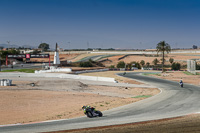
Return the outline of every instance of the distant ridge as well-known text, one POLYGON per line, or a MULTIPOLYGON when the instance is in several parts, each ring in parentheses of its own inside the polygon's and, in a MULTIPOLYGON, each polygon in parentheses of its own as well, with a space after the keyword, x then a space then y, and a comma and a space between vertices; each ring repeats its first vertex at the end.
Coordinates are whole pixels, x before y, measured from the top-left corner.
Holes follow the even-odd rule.
POLYGON ((38 47, 34 47, 29 45, 22 45, 22 46, 14 44, 9 44, 11 45, 5 44, 0 44, 0 47, 7 48, 17 48, 21 47, 28 48, 36 48, 38 47))

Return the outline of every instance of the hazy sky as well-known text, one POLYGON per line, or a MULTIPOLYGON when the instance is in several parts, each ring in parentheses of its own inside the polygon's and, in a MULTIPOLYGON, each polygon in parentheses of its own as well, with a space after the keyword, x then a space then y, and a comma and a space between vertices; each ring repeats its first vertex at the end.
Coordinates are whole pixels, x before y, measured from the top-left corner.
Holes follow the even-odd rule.
POLYGON ((52 49, 54 48, 57 41, 59 46, 66 49, 79 48, 132 48, 136 49, 155 48, 157 43, 164 40, 171 45, 172 48, 181 47, 186 48, 190 48, 194 45, 200 46, 200 0, 0 0, 0 44, 5 44, 10 40, 10 44, 39 46, 38 45, 42 42, 48 43, 52 49))

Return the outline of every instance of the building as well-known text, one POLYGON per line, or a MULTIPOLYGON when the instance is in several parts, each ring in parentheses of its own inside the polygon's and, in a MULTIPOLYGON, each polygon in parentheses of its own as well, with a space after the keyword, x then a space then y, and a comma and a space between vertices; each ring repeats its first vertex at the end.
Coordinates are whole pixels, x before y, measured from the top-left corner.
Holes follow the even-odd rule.
POLYGON ((193 49, 197 49, 198 47, 195 45, 193 45, 193 49))

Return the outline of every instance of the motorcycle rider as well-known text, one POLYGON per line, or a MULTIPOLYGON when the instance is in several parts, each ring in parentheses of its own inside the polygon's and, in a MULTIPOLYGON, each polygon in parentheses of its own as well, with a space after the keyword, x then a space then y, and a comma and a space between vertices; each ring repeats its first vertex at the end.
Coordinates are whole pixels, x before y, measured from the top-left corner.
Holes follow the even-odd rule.
POLYGON ((179 83, 182 88, 183 86, 183 81, 181 79, 179 83))
POLYGON ((82 106, 82 108, 84 112, 84 114, 86 114, 86 110, 91 108, 91 107, 87 105, 88 106, 82 106))
POLYGON ((87 105, 88 106, 82 106, 82 108, 84 112, 85 115, 87 115, 87 117, 91 118, 94 117, 98 117, 96 116, 101 117, 103 116, 102 112, 97 110, 93 107, 91 107, 87 105))
POLYGON ((87 109, 91 109, 91 110, 94 115, 95 108, 91 107, 87 105, 88 106, 82 106, 82 108, 84 112, 85 115, 87 111, 87 109))

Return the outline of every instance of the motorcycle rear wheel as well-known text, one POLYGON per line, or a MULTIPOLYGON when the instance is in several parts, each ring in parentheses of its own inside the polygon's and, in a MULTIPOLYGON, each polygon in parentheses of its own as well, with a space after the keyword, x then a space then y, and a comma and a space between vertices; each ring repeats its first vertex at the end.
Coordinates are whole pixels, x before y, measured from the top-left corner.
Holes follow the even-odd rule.
POLYGON ((101 111, 97 111, 95 112, 100 115, 97 116, 102 117, 103 115, 101 111))

